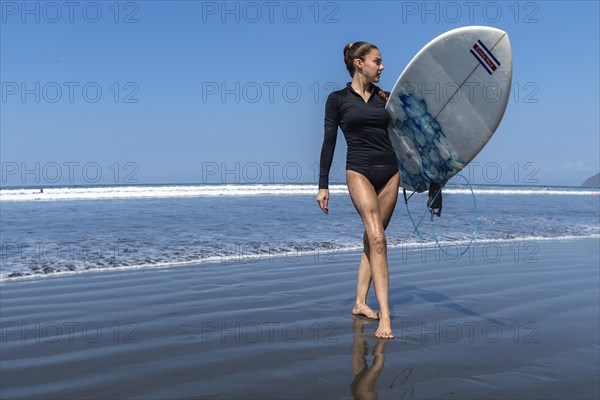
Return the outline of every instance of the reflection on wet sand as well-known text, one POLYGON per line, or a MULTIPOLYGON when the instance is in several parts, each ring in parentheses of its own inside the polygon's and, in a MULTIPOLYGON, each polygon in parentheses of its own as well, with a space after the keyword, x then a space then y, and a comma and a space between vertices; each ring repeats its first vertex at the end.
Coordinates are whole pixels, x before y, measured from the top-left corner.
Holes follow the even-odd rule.
POLYGON ((376 338, 376 343, 373 349, 373 362, 371 367, 368 366, 366 358, 368 354, 368 349, 366 337, 363 333, 364 325, 373 321, 361 316, 353 315, 354 325, 354 341, 352 351, 352 367, 355 377, 351 385, 351 394, 354 399, 377 399, 378 397, 375 387, 378 378, 384 365, 384 348, 389 339, 376 338))

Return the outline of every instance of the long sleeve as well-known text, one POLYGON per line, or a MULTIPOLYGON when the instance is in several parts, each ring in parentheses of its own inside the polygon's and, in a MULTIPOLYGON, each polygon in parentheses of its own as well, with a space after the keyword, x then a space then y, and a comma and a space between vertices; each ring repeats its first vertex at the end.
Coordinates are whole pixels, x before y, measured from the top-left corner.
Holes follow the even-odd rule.
POLYGON ((320 158, 320 166, 319 189, 328 189, 329 175, 330 170, 333 159, 337 136, 337 132, 339 123, 339 113, 338 106, 335 101, 334 93, 331 93, 327 99, 325 108, 324 129, 324 138, 320 158))

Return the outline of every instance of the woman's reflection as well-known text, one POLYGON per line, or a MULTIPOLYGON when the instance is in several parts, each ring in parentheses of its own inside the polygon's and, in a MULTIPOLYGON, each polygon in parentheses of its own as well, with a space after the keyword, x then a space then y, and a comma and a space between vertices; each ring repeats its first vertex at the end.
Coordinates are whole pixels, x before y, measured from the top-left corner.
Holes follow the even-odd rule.
POLYGON ((354 399, 377 399, 378 397, 375 387, 378 378, 384 365, 384 348, 389 339, 376 338, 376 343, 372 354, 374 358, 371 366, 369 369, 366 359, 368 352, 367 341, 363 334, 364 325, 373 321, 361 316, 353 315, 354 325, 354 340, 352 352, 352 367, 355 377, 351 385, 351 393, 354 399))

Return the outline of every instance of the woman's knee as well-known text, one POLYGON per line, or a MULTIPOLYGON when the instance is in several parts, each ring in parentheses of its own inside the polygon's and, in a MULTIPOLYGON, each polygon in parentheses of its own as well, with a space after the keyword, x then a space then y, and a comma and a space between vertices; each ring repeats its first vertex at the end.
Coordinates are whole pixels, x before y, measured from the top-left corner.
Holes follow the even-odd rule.
POLYGON ((368 240, 369 250, 374 252, 378 254, 382 254, 385 253, 387 245, 386 236, 383 230, 378 230, 368 234, 368 240))

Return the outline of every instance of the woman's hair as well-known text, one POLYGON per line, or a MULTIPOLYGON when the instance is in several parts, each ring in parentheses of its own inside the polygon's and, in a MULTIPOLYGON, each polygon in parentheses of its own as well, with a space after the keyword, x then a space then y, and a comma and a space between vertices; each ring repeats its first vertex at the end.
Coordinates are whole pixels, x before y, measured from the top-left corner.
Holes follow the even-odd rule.
MULTIPOLYGON (((373 49, 379 50, 376 46, 370 43, 362 41, 347 44, 344 48, 344 61, 347 69, 351 77, 353 77, 356 70, 354 60, 358 58, 364 61, 367 54, 373 49)), ((380 89, 378 94, 383 100, 387 102, 388 98, 384 91, 380 89)))

